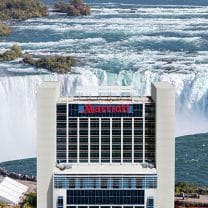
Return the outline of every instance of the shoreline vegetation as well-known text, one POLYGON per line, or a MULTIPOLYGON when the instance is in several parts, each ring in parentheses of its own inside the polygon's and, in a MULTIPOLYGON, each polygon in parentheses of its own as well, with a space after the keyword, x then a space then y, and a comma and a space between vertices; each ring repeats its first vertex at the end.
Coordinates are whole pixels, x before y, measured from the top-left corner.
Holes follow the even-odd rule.
POLYGON ((9 20, 25 20, 27 19, 45 16, 49 15, 48 14, 48 10, 46 6, 42 4, 39 0, 5 0, 0 2, 0 20, 4 21, 9 20))
POLYGON ((67 13, 68 16, 74 16, 89 15, 91 14, 91 10, 90 6, 89 6, 82 1, 84 0, 72 0, 70 1, 68 2, 70 3, 66 3, 62 1, 55 3, 54 8, 59 12, 63 13, 67 13))
POLYGON ((46 16, 48 15, 48 10, 46 6, 42 4, 39 0, 4 0, 0 1, 0 36, 8 36, 11 32, 11 28, 4 23, 4 21, 16 20, 20 21, 32 18, 34 18, 46 16))
POLYGON ((175 188, 175 192, 176 196, 182 194, 180 193, 189 194, 193 194, 208 195, 208 186, 199 185, 191 183, 185 182, 178 182, 180 183, 176 183, 175 188))
MULTIPOLYGON (((11 32, 11 28, 4 23, 4 21, 16 20, 21 21, 26 20, 32 18, 38 18, 46 16, 48 16, 48 10, 47 6, 43 4, 40 0, 4 0, 0 1, 0 36, 6 36, 10 34, 11 32)), ((62 1, 55 3, 54 8, 58 11, 63 13, 67 13, 67 16, 74 16, 89 15, 91 14, 91 10, 90 6, 84 3, 83 0, 69 0, 68 4, 62 1)))
POLYGON ((11 33, 11 29, 6 25, 2 22, 0 20, 0 36, 6 36, 10 34, 11 33))
POLYGON ((207 186, 199 185, 194 184, 185 182, 180 182, 175 185, 175 198, 176 196, 175 203, 175 208, 184 208, 182 207, 196 208, 200 207, 201 208, 208 208, 208 201, 204 202, 206 201, 200 198, 203 196, 207 196, 205 197, 208 198, 208 188, 207 186))
POLYGON ((183 207, 190 208, 208 208, 208 203, 202 203, 188 202, 182 202, 176 201, 175 204, 175 208, 185 208, 183 207))
POLYGON ((71 65, 72 67, 75 63, 75 59, 69 56, 52 55, 48 56, 39 58, 33 58, 33 56, 29 54, 25 54, 24 56, 23 54, 23 63, 31 65, 36 67, 37 68, 42 68, 46 69, 51 72, 62 73, 67 73, 71 71, 71 65))
POLYGON ((34 57, 30 54, 24 54, 21 49, 18 45, 13 45, 10 49, 6 50, 3 54, 0 54, 0 62, 12 61, 19 58, 22 58, 22 62, 26 64, 28 64, 37 68, 42 68, 46 69, 51 72, 62 73, 67 73, 71 71, 71 67, 75 64, 75 59, 70 56, 51 55, 42 57, 34 57))

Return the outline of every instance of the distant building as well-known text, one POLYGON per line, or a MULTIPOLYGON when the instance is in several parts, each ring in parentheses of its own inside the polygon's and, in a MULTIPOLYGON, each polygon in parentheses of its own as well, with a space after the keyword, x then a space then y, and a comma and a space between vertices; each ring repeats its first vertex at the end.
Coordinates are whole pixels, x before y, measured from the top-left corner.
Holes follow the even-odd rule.
POLYGON ((3 176, 0 180, 0 202, 6 203, 7 204, 14 205, 19 204, 22 200, 24 196, 28 189, 28 187, 8 177, 3 178, 3 176))
MULTIPOLYGON (((175 95, 174 90, 168 83, 164 82, 152 83, 151 97, 136 97, 127 94, 132 90, 125 88, 120 88, 121 94, 124 96, 114 96, 113 94, 120 90, 117 88, 98 89, 98 96, 92 96, 87 93, 89 89, 83 88, 78 91, 85 95, 72 97, 60 97, 59 93, 60 89, 59 84, 55 82, 45 82, 40 87, 38 93, 38 109, 37 174, 38 208, 159 208, 174 208, 175 149, 175 136, 174 132, 175 116, 175 95), (104 97, 103 92, 110 90, 110 95, 104 97)), ((91 89, 92 93, 97 89, 91 89)))

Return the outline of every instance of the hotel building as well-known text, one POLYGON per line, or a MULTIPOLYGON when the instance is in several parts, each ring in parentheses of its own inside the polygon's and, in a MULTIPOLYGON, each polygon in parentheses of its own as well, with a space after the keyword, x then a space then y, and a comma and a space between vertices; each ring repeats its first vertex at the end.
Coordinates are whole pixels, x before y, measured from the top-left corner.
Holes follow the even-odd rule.
POLYGON ((40 87, 38 91, 38 102, 37 169, 37 184, 38 208, 174 208, 175 151, 175 136, 174 132, 175 122, 175 94, 174 90, 168 83, 164 82, 153 83, 151 87, 151 96, 147 97, 135 97, 131 95, 130 90, 124 87, 118 88, 105 88, 105 90, 110 92, 108 96, 104 95, 104 88, 97 89, 99 96, 86 96, 87 92, 94 89, 80 88, 79 92, 80 95, 72 97, 60 97, 60 87, 58 82, 45 82, 40 87), (120 93, 123 96, 113 96, 115 91, 120 93))

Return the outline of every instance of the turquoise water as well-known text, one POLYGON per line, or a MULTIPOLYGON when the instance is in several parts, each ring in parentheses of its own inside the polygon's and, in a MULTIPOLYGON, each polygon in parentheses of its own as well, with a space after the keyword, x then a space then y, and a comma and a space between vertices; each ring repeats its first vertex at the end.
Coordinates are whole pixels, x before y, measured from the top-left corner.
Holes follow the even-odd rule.
MULTIPOLYGON (((176 182, 182 181, 186 181, 198 184, 208 185, 208 161, 207 163, 208 155, 208 134, 198 134, 200 135, 195 135, 180 137, 176 138, 176 182)), ((29 159, 0 163, 0 167, 5 167, 7 170, 12 171, 19 173, 31 175, 36 175, 36 159, 32 158, 33 159, 29 159)))
POLYGON ((197 134, 199 135, 186 136, 177 138, 176 141, 176 181, 186 181, 201 184, 208 185, 208 161, 207 163, 208 157, 208 134, 197 134))
MULTIPOLYGON (((9 37, 0 38, 0 51, 3 51, 15 43, 21 46, 24 51, 37 55, 60 54, 70 54, 79 59, 78 65, 72 69, 76 72, 90 71, 96 75, 101 83, 111 84, 131 85, 136 72, 143 73, 147 71, 154 73, 159 77, 164 73, 170 73, 189 74, 193 72, 207 72, 208 64, 207 56, 208 48, 208 23, 207 18, 208 10, 208 6, 186 6, 174 5, 170 6, 144 5, 139 4, 140 1, 131 2, 125 1, 111 1, 114 3, 106 3, 106 1, 90 1, 92 8, 92 15, 83 17, 67 18, 65 14, 55 13, 49 13, 49 17, 29 20, 11 25, 13 29, 13 33, 9 37)), ((0 76, 28 75, 33 74, 41 74, 48 73, 44 70, 37 70, 33 68, 14 61, 9 63, 0 63, 1 70, 0 76)))
MULTIPOLYGON (((208 5, 208 2, 205 0, 171 0, 110 0, 85 0, 85 2, 90 3, 105 3, 109 4, 113 2, 115 3, 116 2, 119 4, 135 4, 152 5, 208 5)), ((49 4, 50 4, 57 1, 58 0, 42 0, 44 3, 49 4)), ((66 1, 67 3, 67 0, 63 0, 66 1)))

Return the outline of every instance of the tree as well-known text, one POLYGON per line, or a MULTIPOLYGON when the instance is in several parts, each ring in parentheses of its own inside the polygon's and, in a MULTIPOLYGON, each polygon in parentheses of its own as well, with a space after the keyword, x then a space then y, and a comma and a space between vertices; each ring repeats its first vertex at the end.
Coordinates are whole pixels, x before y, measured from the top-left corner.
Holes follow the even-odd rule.
POLYGON ((71 4, 75 6, 78 6, 83 4, 83 0, 71 0, 71 4))
POLYGON ((32 192, 28 194, 24 200, 22 204, 21 208, 36 208, 37 206, 37 194, 36 192, 32 192))

